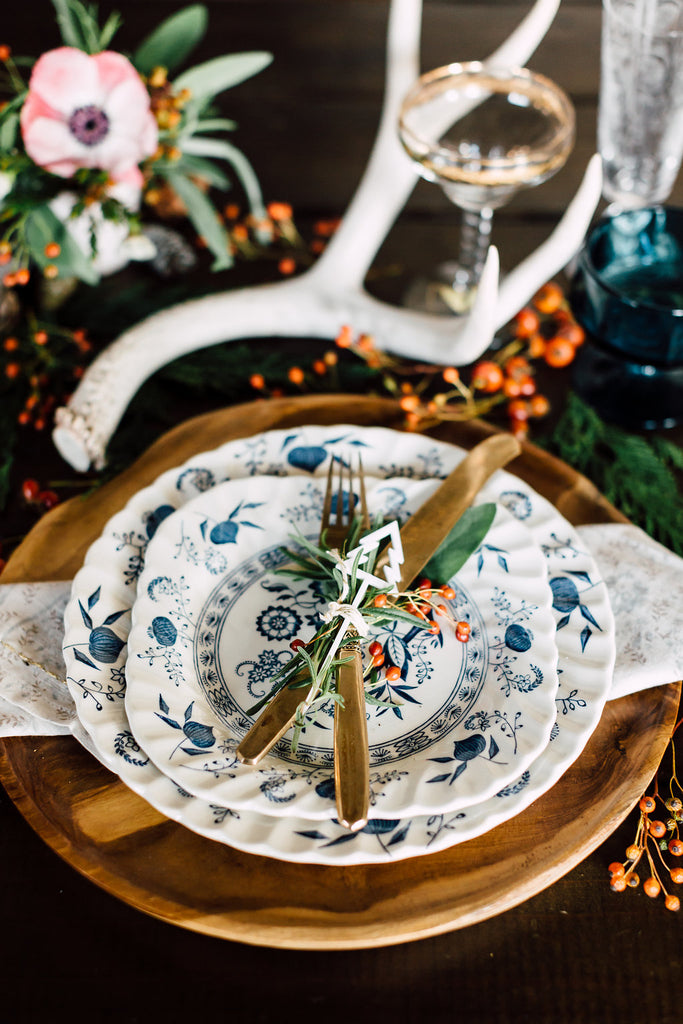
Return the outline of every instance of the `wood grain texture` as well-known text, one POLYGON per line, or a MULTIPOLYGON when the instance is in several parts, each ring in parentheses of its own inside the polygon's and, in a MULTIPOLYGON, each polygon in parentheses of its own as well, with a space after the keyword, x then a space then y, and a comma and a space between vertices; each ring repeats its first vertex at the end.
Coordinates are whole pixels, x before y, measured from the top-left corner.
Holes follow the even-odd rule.
MULTIPOLYGON (((257 945, 318 950, 362 948, 394 944, 462 928, 511 908, 551 884, 599 846, 624 818, 655 771, 674 723, 681 687, 672 685, 611 703, 581 757, 552 790, 515 819, 476 839, 443 852, 394 864, 345 867, 294 865, 242 853, 194 834, 158 814, 69 738, 11 738, 0 742, 0 777, 13 801, 38 834, 71 865, 106 890, 144 912, 187 929, 257 945)), ((84 500, 75 499, 42 519, 10 561, 3 580, 69 578, 80 565, 84 553, 108 519, 141 487, 194 453, 261 430, 313 423, 349 423, 398 426, 401 418, 394 402, 338 396, 279 400, 236 407, 189 421, 164 436, 127 473, 84 500)), ((533 446, 525 446, 523 455, 508 467, 546 496, 574 523, 618 521, 622 519, 587 480, 533 446)), ((487 425, 473 424, 441 426, 433 435, 468 447, 492 430, 487 425)))

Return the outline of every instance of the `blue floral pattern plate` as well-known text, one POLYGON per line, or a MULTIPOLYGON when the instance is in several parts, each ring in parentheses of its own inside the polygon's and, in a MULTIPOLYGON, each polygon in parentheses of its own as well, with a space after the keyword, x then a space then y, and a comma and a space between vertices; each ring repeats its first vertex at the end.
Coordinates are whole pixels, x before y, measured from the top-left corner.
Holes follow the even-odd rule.
MULTIPOLYGON (((242 765, 234 751, 253 721, 246 710, 267 692, 271 676, 293 656, 290 641, 312 636, 325 609, 314 587, 273 572, 287 560, 282 549, 295 531, 315 539, 320 523, 325 483, 318 479, 252 477, 215 486, 166 519, 151 540, 138 586, 128 646, 125 707, 134 737, 161 770, 190 793, 232 808, 287 815, 293 811, 312 819, 333 817, 333 702, 324 705, 306 728, 294 755, 286 736, 257 766, 242 765)), ((446 624, 437 636, 404 623, 387 624, 371 634, 383 647, 387 663, 401 668, 401 678, 391 684, 383 675, 371 695, 387 704, 368 708, 372 815, 385 818, 458 809, 490 796, 520 774, 546 745, 553 723, 557 686, 555 629, 543 555, 527 530, 501 508, 484 541, 453 580, 457 596, 450 604, 455 621, 468 620, 471 640, 462 644, 446 624), (492 724, 486 735, 476 726, 483 717, 492 724)), ((369 511, 386 519, 405 519, 435 491, 437 480, 367 479, 369 511)))
MULTIPOLYGON (((69 685, 82 721, 104 763, 160 812, 196 832, 249 853, 297 862, 337 865, 386 862, 437 852, 482 834, 520 813, 553 785, 580 754, 598 722, 609 691, 614 661, 614 626, 607 593, 593 559, 570 524, 549 503, 518 478, 502 470, 494 476, 479 500, 496 500, 529 529, 544 554, 553 597, 559 664, 559 687, 555 701, 556 718, 548 745, 521 775, 490 798, 458 812, 371 820, 363 830, 352 834, 332 819, 322 821, 231 810, 192 796, 161 773, 133 738, 125 710, 125 667, 130 616, 137 580, 143 568, 147 544, 161 521, 192 498, 225 480, 252 476, 323 475, 326 455, 354 448, 361 450, 365 469, 371 475, 424 479, 444 477, 466 454, 458 447, 419 436, 384 429, 341 425, 272 431, 232 442, 188 460, 182 467, 166 472, 154 484, 138 493, 111 521, 89 551, 83 568, 77 575, 65 617, 65 656, 69 685)), ((480 729, 486 734, 492 723, 482 719, 480 729)))

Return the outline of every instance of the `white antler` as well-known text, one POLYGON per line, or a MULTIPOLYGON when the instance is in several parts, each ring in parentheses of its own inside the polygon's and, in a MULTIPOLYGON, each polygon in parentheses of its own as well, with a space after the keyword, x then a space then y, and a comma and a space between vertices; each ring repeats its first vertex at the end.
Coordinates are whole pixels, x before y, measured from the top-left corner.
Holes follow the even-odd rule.
MULTIPOLYGON (((417 75, 422 0, 392 0, 388 31, 386 91, 378 134, 364 176, 332 242, 315 265, 303 275, 287 281, 228 292, 186 302, 152 316, 123 334, 92 363, 66 408, 57 410, 54 442, 65 459, 78 470, 102 465, 107 445, 133 395, 152 373, 180 355, 211 344, 252 337, 290 337, 335 338, 343 324, 374 336, 379 347, 399 355, 458 365, 475 360, 490 344, 494 333, 548 278, 564 267, 581 243, 600 196, 600 166, 592 160, 583 183, 559 225, 547 241, 510 275, 498 294, 498 252, 490 247, 474 305, 468 317, 437 317, 392 307, 369 296, 362 287, 365 274, 389 229, 413 188, 418 174, 397 140, 396 127, 400 102, 417 75)), ((558 8, 559 0, 539 0, 504 44, 487 59, 490 63, 523 65, 544 36, 558 8)))

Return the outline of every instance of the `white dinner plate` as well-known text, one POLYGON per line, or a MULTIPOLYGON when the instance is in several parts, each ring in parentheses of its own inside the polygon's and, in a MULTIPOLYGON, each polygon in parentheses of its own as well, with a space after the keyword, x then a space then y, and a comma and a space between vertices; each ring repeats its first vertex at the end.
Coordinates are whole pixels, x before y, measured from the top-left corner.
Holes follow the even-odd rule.
MULTIPOLYGON (((136 741, 162 771, 190 793, 231 809, 322 819, 335 817, 332 743, 334 706, 330 700, 319 709, 293 753, 287 737, 256 766, 240 764, 234 751, 254 720, 247 710, 270 689, 270 677, 293 657, 290 641, 311 638, 325 608, 314 585, 275 573, 287 559, 283 550, 297 532, 316 540, 323 502, 324 480, 295 477, 280 479, 254 476, 217 485, 165 519, 149 544, 134 606, 126 666, 126 712, 136 741)), ((368 707, 371 814, 382 819, 452 811, 489 797, 520 775, 547 744, 554 721, 558 680, 554 622, 544 557, 528 531, 501 506, 483 542, 451 581, 457 596, 450 606, 454 621, 467 620, 472 628, 468 643, 461 643, 448 623, 436 636, 401 621, 373 629, 370 638, 381 643, 388 663, 401 668, 401 679, 390 683, 384 675, 371 693, 392 705, 368 707), (492 724, 486 735, 475 725, 484 718, 492 724)), ((370 515, 403 521, 433 493, 439 481, 366 478, 370 515)))
MULTIPOLYGON (((69 685, 83 723, 104 762, 128 785, 162 813, 200 834, 251 853, 298 862, 342 865, 396 860, 441 850, 478 835, 515 816, 548 790, 580 754, 599 720, 611 684, 614 660, 614 625, 606 589, 593 559, 570 524, 543 498, 520 479, 504 471, 497 472, 480 496, 480 501, 496 500, 529 529, 545 555, 548 575, 553 591, 560 678, 556 700, 557 717, 547 747, 522 775, 493 796, 462 811, 397 819, 372 819, 362 831, 353 834, 331 819, 323 822, 233 811, 191 796, 158 770, 133 738, 124 707, 126 643, 137 580, 143 568, 147 544, 161 521, 188 501, 222 481, 250 476, 323 475, 322 465, 328 453, 355 448, 362 450, 364 468, 370 475, 415 478, 443 478, 464 456, 463 449, 427 438, 384 428, 306 426, 268 432, 232 442, 188 460, 181 468, 170 470, 138 494, 107 524, 100 539, 89 550, 84 567, 76 576, 65 616, 65 655, 69 685), (91 650, 89 640, 99 628, 91 650), (85 650, 87 662, 77 655, 85 650)), ((486 734, 492 724, 483 718, 478 728, 486 734)))

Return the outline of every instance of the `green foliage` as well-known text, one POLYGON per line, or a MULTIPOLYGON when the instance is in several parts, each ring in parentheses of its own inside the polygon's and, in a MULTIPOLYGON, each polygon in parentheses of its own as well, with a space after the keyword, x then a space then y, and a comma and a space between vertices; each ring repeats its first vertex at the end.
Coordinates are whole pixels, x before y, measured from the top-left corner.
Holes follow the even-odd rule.
POLYGON ((425 577, 436 582, 445 583, 452 579, 462 567, 473 552, 481 545, 493 522, 496 512, 495 503, 488 503, 466 510, 433 556, 424 567, 422 571, 425 577))
POLYGON ((100 30, 97 5, 92 4, 86 6, 78 0, 52 0, 62 38, 65 45, 77 48, 89 54, 96 54, 106 49, 121 24, 120 14, 113 12, 100 30))
POLYGON ((141 74, 148 75, 157 65, 166 68, 169 73, 181 66, 205 35, 208 19, 207 8, 201 4, 195 4, 181 10, 166 19, 140 44, 132 59, 134 65, 141 74))
POLYGON ((216 212, 211 202, 201 190, 189 179, 180 174, 169 172, 165 176, 171 186, 187 208, 188 216, 199 234, 203 237, 214 258, 211 270, 216 271, 231 267, 233 262, 229 250, 229 241, 226 231, 216 217, 216 212))
POLYGON ((174 87, 178 90, 189 89, 192 95, 192 105, 203 109, 217 94, 242 82, 261 71, 271 63, 273 57, 270 53, 259 51, 224 55, 207 61, 182 73, 174 82, 174 87))
POLYGON ((630 433, 605 422, 575 394, 570 393, 565 410, 552 435, 538 442, 590 479, 609 501, 632 521, 657 540, 683 556, 683 498, 676 472, 683 470, 683 450, 670 439, 660 436, 647 437, 630 433))

